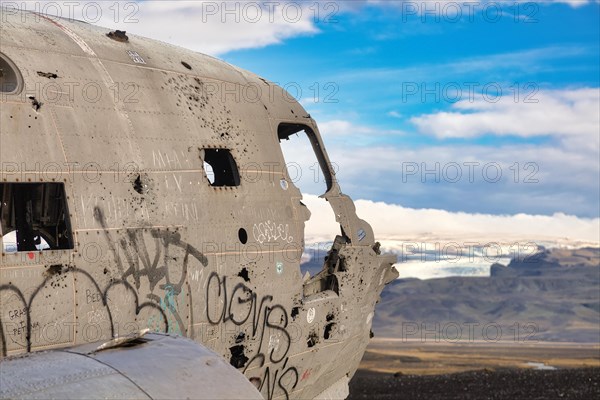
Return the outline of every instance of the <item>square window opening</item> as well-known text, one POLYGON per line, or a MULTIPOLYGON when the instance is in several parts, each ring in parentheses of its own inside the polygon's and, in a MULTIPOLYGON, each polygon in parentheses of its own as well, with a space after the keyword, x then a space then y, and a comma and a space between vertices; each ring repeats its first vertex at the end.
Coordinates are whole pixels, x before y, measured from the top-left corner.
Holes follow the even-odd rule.
POLYGON ((64 183, 0 183, 0 234, 3 244, 2 249, 6 253, 52 250, 69 250, 75 248, 72 234, 64 183))
POLYGON ((208 180, 213 187, 235 187, 240 186, 240 177, 238 168, 236 162, 231 153, 228 149, 203 149, 203 155, 204 169, 208 180))

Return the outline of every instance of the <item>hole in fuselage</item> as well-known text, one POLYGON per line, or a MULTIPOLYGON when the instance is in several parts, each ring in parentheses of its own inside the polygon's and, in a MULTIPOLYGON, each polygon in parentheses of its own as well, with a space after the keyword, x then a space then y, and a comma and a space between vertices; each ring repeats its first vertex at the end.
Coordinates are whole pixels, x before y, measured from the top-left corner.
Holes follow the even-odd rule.
POLYGON ((240 241, 242 244, 246 244, 248 240, 248 236, 247 232, 244 228, 240 228, 238 232, 238 237, 240 241))
POLYGON ((135 191, 140 194, 144 194, 145 190, 145 186, 142 181, 142 179, 140 175, 138 175, 138 176, 134 182, 133 186, 135 191))
POLYGON ((207 179, 213 187, 231 187, 240 186, 240 176, 236 161, 231 153, 228 149, 203 149, 203 164, 207 179))
POLYGON ((242 278, 246 282, 250 282, 249 272, 247 268, 243 267, 239 274, 237 275, 242 278))

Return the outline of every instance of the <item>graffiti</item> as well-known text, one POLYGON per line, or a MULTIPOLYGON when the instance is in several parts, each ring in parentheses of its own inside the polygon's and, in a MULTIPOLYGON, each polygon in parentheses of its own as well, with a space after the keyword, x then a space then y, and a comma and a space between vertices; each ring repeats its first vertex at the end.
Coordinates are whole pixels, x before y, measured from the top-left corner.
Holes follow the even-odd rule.
POLYGON ((289 224, 278 224, 269 220, 254 224, 253 229, 253 233, 254 239, 258 242, 262 244, 266 242, 272 242, 280 240, 289 243, 293 243, 293 237, 289 233, 289 224))
POLYGON ((92 310, 88 312, 87 313, 87 318, 88 324, 98 324, 103 322, 107 320, 107 319, 106 315, 104 311, 100 309, 95 309, 97 310, 92 310))
POLYGON ((191 203, 171 202, 165 202, 164 210, 167 217, 172 217, 175 219, 185 219, 185 221, 200 221, 200 213, 196 204, 192 202, 191 203))
POLYGON ((250 338, 240 334, 236 339, 236 346, 230 348, 231 355, 230 362, 236 368, 244 368, 244 374, 251 365, 263 368, 267 362, 271 365, 264 369, 262 377, 253 377, 248 379, 260 381, 259 390, 266 389, 267 399, 272 399, 276 390, 280 389, 287 399, 289 396, 289 389, 295 388, 298 382, 298 373, 295 367, 288 367, 288 354, 292 342, 291 337, 287 329, 289 323, 287 310, 280 304, 270 304, 274 298, 270 295, 258 296, 252 289, 242 282, 235 285, 232 290, 228 289, 228 280, 226 276, 222 278, 214 271, 208 278, 206 288, 207 319, 212 325, 223 324, 230 321, 238 327, 249 323, 251 330, 250 338), (239 344, 247 339, 258 340, 257 354, 248 362, 249 358, 244 353, 244 346, 239 344), (295 380, 287 382, 283 379, 290 374, 295 376, 295 380), (266 331, 274 333, 269 336, 268 342, 264 340, 266 331), (263 349, 265 342, 267 347, 265 355, 263 349))
MULTIPOLYGON (((253 376, 248 378, 250 381, 259 382, 258 389, 262 394, 266 387, 266 398, 270 400, 274 398, 276 389, 280 389, 287 400, 289 397, 289 389, 293 390, 297 386, 299 379, 299 373, 295 367, 288 367, 287 364, 290 358, 286 358, 281 367, 276 368, 268 366, 263 371, 262 376, 253 376), (286 382, 286 378, 289 374, 290 380, 286 382)), ((262 369, 265 364, 265 355, 261 353, 256 355, 247 365, 243 372, 245 374, 248 369, 253 365, 262 369)))
MULTIPOLYGON (((185 330, 182 330, 183 325, 183 321, 182 321, 178 311, 177 304, 184 301, 185 294, 182 289, 177 296, 172 286, 166 286, 164 297, 160 299, 159 303, 161 308, 167 316, 169 328, 169 332, 185 336, 185 330)), ((148 321, 148 327, 153 330, 158 330, 161 322, 153 315, 148 321)))
POLYGON ((288 314, 284 307, 278 304, 274 305, 268 305, 274 298, 269 295, 265 295, 259 300, 257 295, 245 283, 238 283, 229 294, 227 284, 227 277, 220 278, 214 271, 208 278, 206 294, 207 314, 208 321, 214 325, 230 321, 236 325, 240 326, 250 322, 252 330, 252 339, 259 338, 259 349, 262 348, 266 330, 271 329, 283 336, 285 344, 283 354, 278 356, 275 355, 276 351, 272 349, 270 353, 270 362, 279 363, 285 358, 291 345, 291 338, 286 329, 288 325, 288 314), (223 303, 222 309, 215 315, 211 315, 211 306, 217 303, 223 303), (217 288, 217 297, 213 299, 213 289, 217 288))
POLYGON ((45 289, 49 286, 57 290, 56 276, 78 275, 87 285, 82 294, 86 305, 98 304, 100 308, 87 312, 88 323, 96 323, 108 320, 111 336, 114 337, 117 330, 114 318, 115 307, 109 306, 109 295, 119 288, 126 292, 125 300, 118 304, 131 304, 136 317, 144 309, 154 310, 147 322, 154 330, 182 334, 186 333, 186 325, 180 315, 177 305, 186 299, 183 288, 186 281, 189 262, 194 259, 206 268, 208 261, 204 255, 189 244, 182 241, 178 232, 150 230, 152 246, 148 246, 142 231, 129 231, 118 240, 114 240, 108 230, 102 210, 96 206, 94 216, 103 228, 103 234, 110 252, 113 256, 120 275, 120 279, 112 279, 103 290, 95 279, 87 272, 75 266, 52 265, 48 268, 41 283, 33 289, 32 293, 27 299, 20 288, 10 283, 0 286, 0 293, 10 293, 20 305, 8 311, 8 317, 13 323, 7 332, 0 317, 0 335, 1 355, 6 356, 8 347, 6 335, 25 335, 24 346, 29 353, 32 346, 32 330, 39 326, 39 321, 32 321, 31 312, 42 291, 46 297, 50 296, 45 289), (146 301, 140 301, 139 297, 143 278, 147 281, 149 290, 146 301), (165 291, 162 297, 154 293, 157 288, 165 291), (180 272, 176 277, 172 276, 172 271, 180 272), (149 251, 149 247, 153 248, 153 252, 149 251))
MULTIPOLYGON (((108 230, 101 210, 96 208, 93 215, 104 229, 105 238, 113 255, 118 268, 122 273, 121 277, 124 281, 131 277, 137 290, 140 290, 143 278, 147 280, 149 291, 146 297, 158 304, 171 321, 169 333, 185 334, 187 327, 178 310, 178 299, 184 300, 183 291, 183 286, 186 282, 190 258, 196 260, 205 268, 208 264, 208 259, 192 245, 182 241, 180 233, 169 231, 163 231, 152 229, 150 233, 153 244, 153 253, 149 249, 142 230, 131 230, 119 240, 113 240, 108 230), (166 293, 162 298, 154 293, 157 286, 166 293), (172 271, 179 271, 178 277, 172 281, 172 271), (115 247, 114 243, 118 243, 119 248, 115 247), (120 250, 125 257, 121 257, 120 250)), ((161 321, 150 320, 149 325, 154 326, 161 321)))
MULTIPOLYGON (((165 332, 169 329, 167 316, 161 308, 153 302, 149 301, 140 303, 137 292, 127 281, 121 280, 113 281, 103 290, 89 273, 76 267, 64 267, 58 274, 61 275, 76 274, 82 277, 90 283, 93 291, 93 297, 98 296, 108 316, 111 332, 111 336, 115 337, 115 325, 113 319, 113 313, 108 302, 109 292, 117 287, 122 287, 133 294, 135 313, 137 316, 142 310, 147 308, 155 310, 162 317, 163 323, 163 329, 165 332)), ((11 333, 20 335, 25 333, 25 344, 27 352, 31 352, 32 342, 32 330, 39 326, 38 322, 32 321, 31 312, 35 302, 43 291, 55 279, 54 275, 47 275, 43 281, 35 289, 29 298, 27 299, 19 288, 11 284, 0 285, 0 293, 5 292, 10 292, 17 297, 21 304, 25 319, 16 326, 11 333)), ((7 340, 2 321, 0 319, 0 332, 1 352, 2 356, 7 356, 7 340)))
POLYGON ((89 304, 99 302, 103 301, 101 295, 98 293, 93 293, 90 289, 86 289, 86 300, 87 304, 89 304))

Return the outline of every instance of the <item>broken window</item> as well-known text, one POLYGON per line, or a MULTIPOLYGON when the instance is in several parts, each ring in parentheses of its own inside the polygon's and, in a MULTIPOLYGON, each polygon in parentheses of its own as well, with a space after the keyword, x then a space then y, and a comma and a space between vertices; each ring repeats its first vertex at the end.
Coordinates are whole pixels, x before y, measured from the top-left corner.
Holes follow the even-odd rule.
POLYGON ((312 129, 304 125, 283 123, 279 126, 278 136, 286 164, 289 180, 303 193, 303 198, 300 203, 301 207, 306 207, 310 212, 310 217, 305 226, 305 248, 300 264, 301 273, 304 277, 306 284, 304 289, 311 293, 327 290, 333 290, 337 285, 336 278, 325 264, 325 259, 332 246, 334 239, 340 231, 340 225, 336 222, 334 213, 327 201, 319 196, 331 189, 333 177, 318 139, 312 129), (313 285, 307 282, 317 282, 313 285), (308 281, 309 277, 315 278, 308 281))
POLYGON ((1 232, 4 252, 15 252, 74 249, 74 244, 71 229, 64 183, 0 183, 0 206, 1 232))
POLYGON ((0 92, 4 93, 13 94, 19 92, 22 86, 22 78, 20 73, 17 68, 11 60, 7 57, 4 54, 0 53, 0 92))
POLYGON ((206 176, 210 183, 214 187, 234 187, 240 185, 240 177, 238 168, 236 162, 231 153, 228 149, 203 149, 202 151, 201 158, 203 159, 206 176))
POLYGON ((332 176, 315 133, 308 126, 297 124, 289 124, 285 123, 279 125, 278 132, 278 137, 284 156, 287 169, 291 179, 296 186, 300 188, 303 193, 322 194, 328 191, 332 185, 332 176))

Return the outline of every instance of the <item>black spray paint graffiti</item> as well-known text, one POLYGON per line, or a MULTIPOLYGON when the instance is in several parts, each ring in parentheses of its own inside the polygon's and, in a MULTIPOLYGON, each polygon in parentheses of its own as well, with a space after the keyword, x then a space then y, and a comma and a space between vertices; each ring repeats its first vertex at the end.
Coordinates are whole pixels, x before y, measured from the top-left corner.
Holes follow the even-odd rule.
MULTIPOLYGON (((252 377, 251 380, 259 382, 258 387, 261 392, 266 388, 267 399, 273 399, 276 389, 280 389, 285 397, 289 399, 289 391, 295 389, 299 376, 296 367, 288 367, 288 355, 291 345, 291 338, 287 329, 289 320, 287 310, 280 304, 270 304, 274 298, 268 294, 260 298, 244 283, 239 283, 229 292, 227 285, 227 277, 220 278, 215 271, 208 278, 206 291, 207 319, 213 325, 223 324, 230 321, 237 326, 241 326, 250 323, 251 329, 251 338, 259 341, 257 353, 249 362, 243 351, 243 345, 239 344, 231 348, 231 364, 237 368, 244 368, 244 374, 251 365, 262 369, 268 363, 261 377, 252 377), (266 331, 272 332, 266 353, 263 350, 266 331), (214 306, 218 309, 220 303, 223 307, 215 313, 211 312, 214 306), (276 337, 277 346, 272 343, 272 337, 276 337), (286 376, 294 377, 286 382, 286 376)), ((244 335, 238 335, 235 343, 239 343, 246 339, 244 335)))
MULTIPOLYGON (((20 288, 11 284, 0 286, 0 292, 11 292, 20 301, 25 319, 23 326, 27 351, 31 351, 32 341, 32 330, 36 323, 31 317, 32 306, 37 296, 51 281, 55 273, 66 275, 70 273, 84 275, 97 293, 86 293, 86 296, 98 296, 107 312, 111 330, 111 336, 115 336, 115 326, 111 309, 108 303, 110 291, 121 285, 133 295, 136 316, 145 308, 151 308, 158 311, 158 315, 153 316, 151 321, 155 330, 173 331, 184 335, 186 326, 177 309, 175 298, 182 293, 183 286, 186 282, 188 266, 190 256, 200 262, 205 268, 208 264, 207 258, 193 247, 181 240, 180 234, 176 232, 151 230, 155 251, 151 258, 142 233, 128 231, 126 237, 118 241, 112 239, 105 223, 101 208, 96 208, 93 213, 101 225, 109 248, 113 255, 121 275, 120 279, 114 280, 103 290, 89 273, 79 268, 59 265, 49 267, 47 271, 53 271, 34 290, 30 298, 26 299, 20 288), (150 291, 146 296, 150 300, 140 303, 139 294, 142 277, 147 277, 150 291), (171 281, 168 265, 177 265, 182 272, 176 281, 171 281), (157 286, 165 292, 163 298, 152 292, 157 286), (181 254, 181 264, 175 264, 180 261, 172 255, 177 249, 181 254), (116 243, 124 253, 125 262, 122 261, 116 243), (128 280, 131 276, 135 288, 128 280)), ((6 356, 8 347, 5 329, 0 317, 0 340, 2 356, 6 356)))
MULTIPOLYGON (((292 390, 295 388, 299 380, 299 373, 295 367, 291 367, 287 368, 287 364, 290 358, 286 358, 282 366, 278 367, 271 373, 271 367, 267 366, 264 370, 262 376, 247 377, 252 382, 258 382, 258 390, 262 393, 266 384, 266 391, 267 399, 271 400, 274 397, 276 389, 280 389, 283 393, 286 399, 289 399, 289 394, 290 385, 292 390), (288 374, 291 377, 286 382, 288 374)), ((244 375, 251 366, 263 368, 265 364, 265 355, 261 353, 258 354, 251 360, 243 371, 244 375)))
MULTIPOLYGON (((113 240, 106 225, 102 210, 97 206, 94 210, 94 216, 103 228, 106 241, 112 253, 123 280, 133 278, 136 289, 140 290, 142 278, 146 278, 149 286, 149 292, 146 297, 160 305, 163 310, 171 316, 176 324, 170 324, 171 330, 175 333, 185 335, 187 327, 180 314, 176 305, 176 300, 182 293, 183 287, 186 282, 190 257, 201 263, 205 268, 208 264, 208 259, 199 251, 191 245, 181 240, 181 235, 177 232, 168 231, 150 230, 154 247, 152 257, 145 240, 142 230, 128 231, 126 236, 117 241, 113 240), (180 273, 176 281, 171 281, 170 267, 174 265, 180 266, 180 273), (157 285, 164 293, 163 297, 157 296, 154 292, 157 285), (184 253, 180 260, 173 253, 183 249, 184 253), (119 250, 123 251, 125 262, 121 256, 119 250), (113 243, 118 243, 119 248, 113 243)), ((190 289, 187 294, 192 295, 190 289)))
MULTIPOLYGON (((111 336, 115 337, 115 327, 113 319, 113 314, 108 303, 108 296, 110 290, 120 286, 124 287, 133 294, 135 309, 135 314, 138 315, 143 309, 148 308, 156 310, 163 320, 165 333, 169 329, 168 320, 166 315, 162 308, 153 302, 149 301, 140 304, 137 292, 128 282, 123 280, 113 281, 102 291, 98 284, 91 275, 87 272, 75 267, 51 266, 48 270, 55 270, 54 274, 47 275, 41 284, 37 286, 35 290, 27 300, 19 288, 11 284, 0 286, 0 294, 3 292, 12 292, 21 301, 26 320, 26 344, 27 352, 31 352, 32 340, 32 327, 34 323, 31 317, 31 313, 32 307, 39 293, 41 293, 54 278, 55 274, 77 274, 81 275, 88 280, 101 297, 102 304, 108 314, 111 330, 111 336)), ((8 347, 2 321, 0 319, 0 338, 2 346, 2 356, 6 356, 8 347)))

